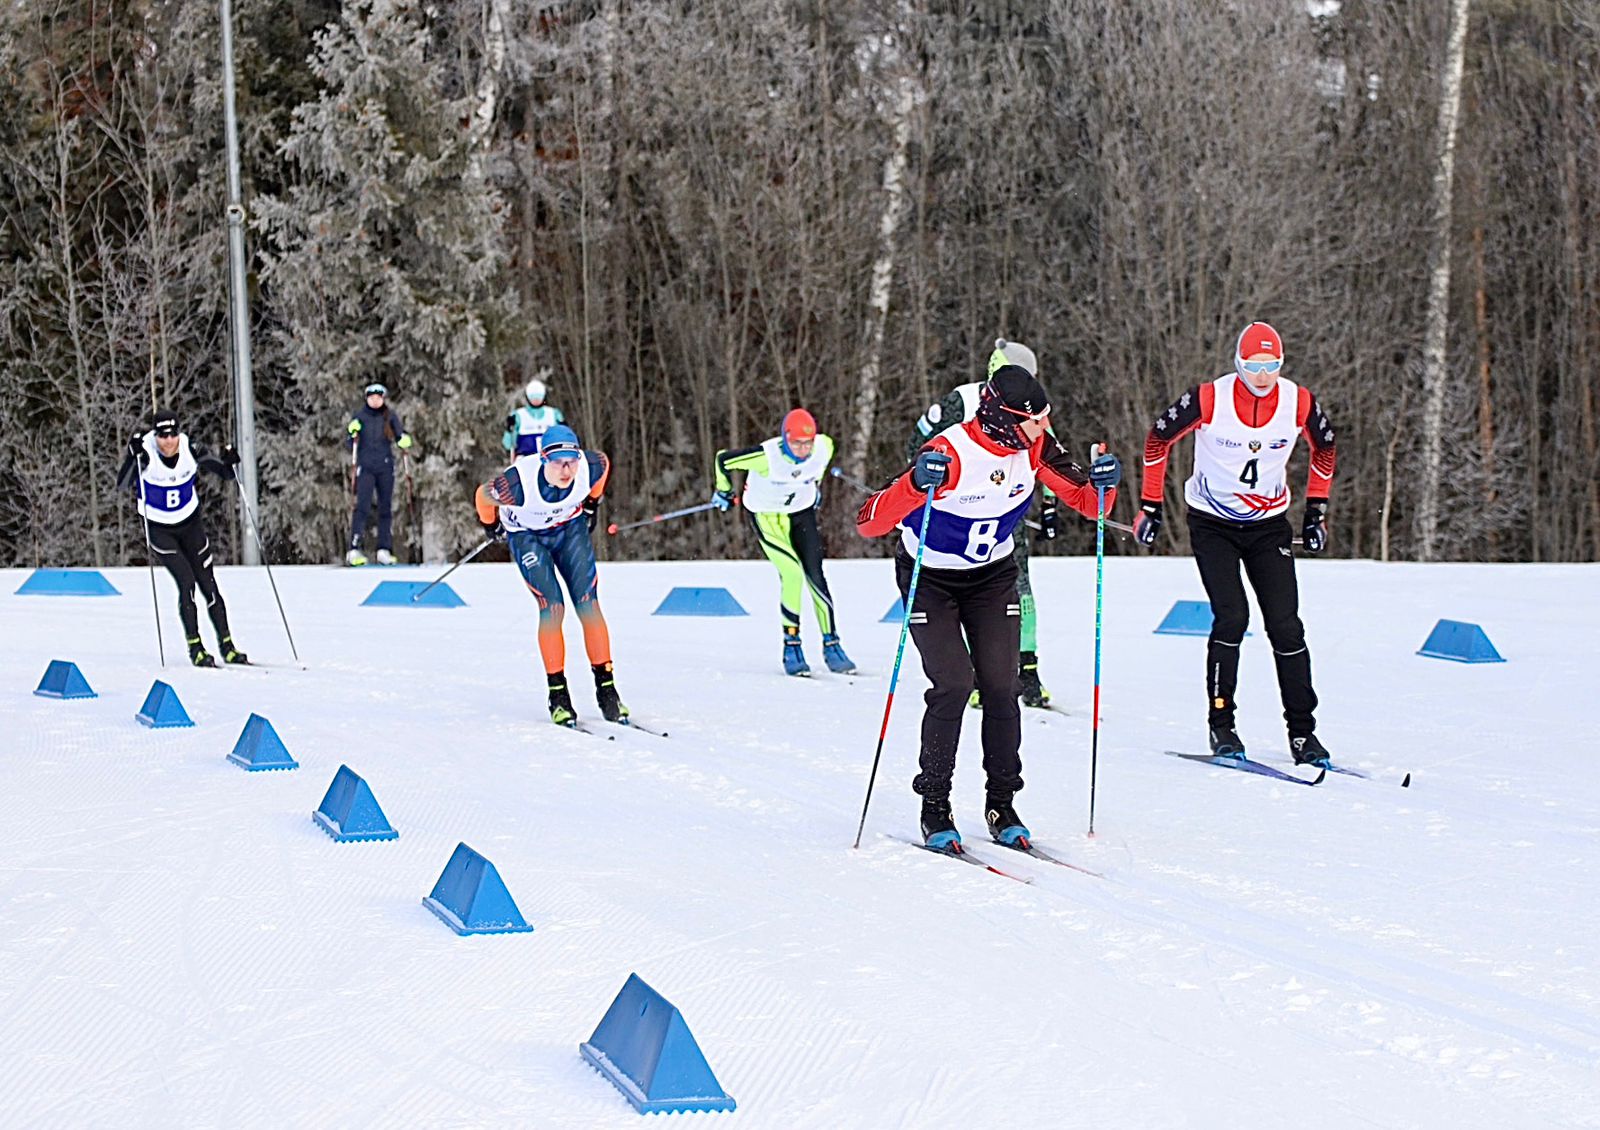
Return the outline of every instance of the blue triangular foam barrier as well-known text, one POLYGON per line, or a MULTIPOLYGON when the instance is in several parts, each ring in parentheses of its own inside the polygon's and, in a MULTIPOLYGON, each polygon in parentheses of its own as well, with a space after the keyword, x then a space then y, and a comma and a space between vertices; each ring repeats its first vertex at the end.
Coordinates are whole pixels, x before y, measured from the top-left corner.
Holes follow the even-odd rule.
POLYGON ((466 602, 446 583, 437 583, 428 588, 428 582, 404 581, 381 581, 363 602, 362 606, 426 608, 453 608, 466 606, 466 602))
POLYGON ((34 693, 40 696, 62 699, 93 698, 98 696, 89 685, 75 663, 68 661, 52 660, 34 693))
POLYGON ((672 589, 654 611, 654 615, 717 617, 749 615, 727 589, 718 587, 704 588, 679 586, 672 589))
POLYGON ((187 714, 174 689, 163 681, 156 679, 135 718, 147 727, 158 728, 192 727, 194 723, 187 714))
POLYGON ((721 1087, 678 1009, 635 974, 631 974, 588 1041, 579 1045, 580 1053, 622 1092, 638 1113, 735 1111, 736 1103, 721 1087))
POLYGON ((227 756, 228 760, 248 770, 254 771, 275 770, 291 770, 299 767, 299 763, 292 758, 270 722, 257 714, 251 713, 233 749, 227 756))
POLYGON ((16 591, 16 595, 91 596, 116 596, 121 595, 105 576, 96 570, 83 569, 75 570, 36 569, 16 591))
POLYGON ((390 824, 366 782, 346 766, 342 764, 312 819, 337 842, 375 841, 397 839, 398 833, 390 824))
POLYGON ((880 619, 880 623, 900 623, 904 620, 905 610, 903 598, 896 598, 895 601, 880 619))
POLYGON ((1492 663, 1505 662, 1479 624, 1440 619, 1421 648, 1416 654, 1429 657, 1468 663, 1492 663))
POLYGON ((493 864, 465 844, 460 842, 424 905, 460 935, 473 934, 527 932, 533 929, 524 919, 493 864))
MULTIPOLYGON (((1182 600, 1176 602, 1158 627, 1154 630, 1154 634, 1165 634, 1191 636, 1209 636, 1213 622, 1213 614, 1208 601, 1182 600)), ((1252 634, 1247 631, 1246 636, 1252 634)))

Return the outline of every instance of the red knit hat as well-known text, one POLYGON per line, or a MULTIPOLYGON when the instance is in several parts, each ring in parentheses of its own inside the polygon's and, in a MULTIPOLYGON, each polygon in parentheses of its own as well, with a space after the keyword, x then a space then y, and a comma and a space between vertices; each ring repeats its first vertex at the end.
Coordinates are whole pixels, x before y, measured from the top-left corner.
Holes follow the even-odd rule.
POLYGON ((817 427, 813 415, 804 408, 795 408, 785 415, 782 426, 782 437, 788 442, 814 440, 817 434, 817 427))
POLYGON ((1240 335, 1236 345, 1236 365, 1258 353, 1269 353, 1271 357, 1281 361, 1283 357, 1283 346, 1278 332, 1268 323, 1256 321, 1247 325, 1240 335))

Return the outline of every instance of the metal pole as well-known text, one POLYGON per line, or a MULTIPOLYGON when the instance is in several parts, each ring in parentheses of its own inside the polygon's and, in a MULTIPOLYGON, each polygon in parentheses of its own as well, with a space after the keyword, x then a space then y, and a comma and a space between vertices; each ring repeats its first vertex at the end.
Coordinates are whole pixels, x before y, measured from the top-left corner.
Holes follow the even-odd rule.
MULTIPOLYGON (((257 458, 255 439, 255 408, 253 392, 244 233, 245 211, 242 203, 236 105, 231 0, 219 0, 223 64, 223 100, 228 199, 227 208, 232 364, 236 412, 236 448, 241 460, 237 468, 242 507, 253 508, 258 498, 257 458)), ((256 565, 261 563, 259 543, 245 538, 242 548, 243 564, 256 565)))

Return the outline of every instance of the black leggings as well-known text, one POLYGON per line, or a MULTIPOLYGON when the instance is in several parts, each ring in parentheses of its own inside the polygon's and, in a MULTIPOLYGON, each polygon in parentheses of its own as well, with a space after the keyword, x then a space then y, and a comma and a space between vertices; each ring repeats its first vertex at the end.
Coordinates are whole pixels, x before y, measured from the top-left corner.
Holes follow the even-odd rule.
MULTIPOLYGON (((1021 724, 1017 685, 1020 633, 1017 563, 1010 557, 971 570, 923 568, 911 614, 911 632, 931 688, 926 692, 919 769, 912 788, 921 796, 947 797, 951 787, 962 720, 975 684, 981 695, 983 763, 989 793, 1007 798, 1023 788, 1020 755, 1021 724)), ((896 556, 897 580, 904 600, 914 562, 902 549, 896 556)))
POLYGON ((1248 525, 1217 521, 1191 513, 1188 522, 1193 552, 1214 616, 1207 651, 1208 718, 1211 725, 1233 728, 1240 645, 1249 622, 1249 607, 1240 574, 1241 564, 1257 597, 1274 654, 1285 719, 1291 736, 1308 735, 1314 731, 1317 699, 1312 686, 1310 659, 1298 610, 1298 590, 1291 547, 1292 533, 1288 518, 1279 517, 1248 525))
POLYGON ((378 548, 392 550, 392 502, 395 479, 394 468, 390 466, 357 466, 356 504, 352 515, 351 548, 360 549, 363 533, 376 495, 378 548))
POLYGON ((208 613, 220 641, 230 636, 225 604, 216 583, 212 567, 213 557, 202 521, 197 513, 184 521, 174 525, 149 522, 150 543, 156 558, 172 576, 178 588, 180 616, 188 641, 199 641, 198 615, 193 592, 197 584, 205 597, 208 613))

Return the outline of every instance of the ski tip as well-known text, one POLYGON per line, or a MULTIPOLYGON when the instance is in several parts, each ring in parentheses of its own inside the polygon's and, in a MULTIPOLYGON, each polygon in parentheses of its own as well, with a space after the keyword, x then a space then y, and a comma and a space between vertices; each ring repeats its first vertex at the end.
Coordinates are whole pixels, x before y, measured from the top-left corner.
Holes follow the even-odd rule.
POLYGON ((1315 778, 1309 784, 1316 785, 1322 783, 1327 775, 1327 767, 1322 767, 1315 778))
POLYGON ((1401 783, 1401 788, 1408 788, 1411 781, 1411 774, 1407 771, 1401 783))

